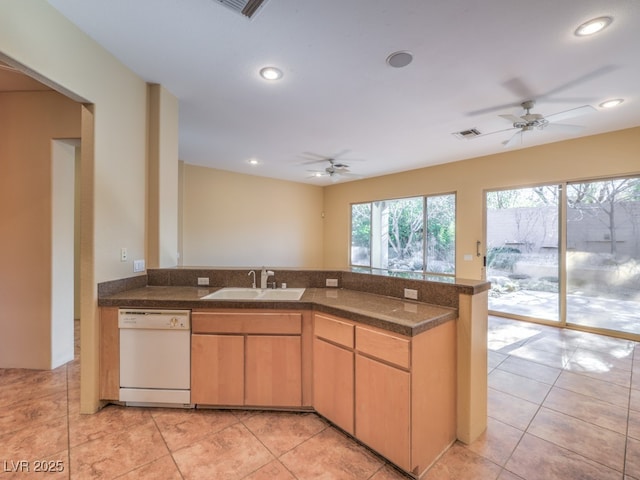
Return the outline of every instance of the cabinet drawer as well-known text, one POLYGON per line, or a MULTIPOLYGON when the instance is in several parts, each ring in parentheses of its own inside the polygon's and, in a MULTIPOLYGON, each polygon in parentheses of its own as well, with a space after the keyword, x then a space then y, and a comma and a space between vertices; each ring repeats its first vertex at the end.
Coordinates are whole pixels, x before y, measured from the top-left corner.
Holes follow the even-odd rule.
POLYGON ((404 338, 372 330, 358 326, 356 329, 356 349, 361 352, 369 356, 374 357, 409 370, 410 366, 410 341, 404 338))
POLYGON ((316 314, 314 318, 315 322, 314 329, 314 335, 319 337, 349 348, 353 348, 354 344, 354 325, 324 315, 316 314))
POLYGON ((301 313, 258 313, 208 312, 192 312, 192 333, 204 333, 221 334, 225 333, 240 334, 283 334, 300 335, 302 331, 301 318, 301 313))

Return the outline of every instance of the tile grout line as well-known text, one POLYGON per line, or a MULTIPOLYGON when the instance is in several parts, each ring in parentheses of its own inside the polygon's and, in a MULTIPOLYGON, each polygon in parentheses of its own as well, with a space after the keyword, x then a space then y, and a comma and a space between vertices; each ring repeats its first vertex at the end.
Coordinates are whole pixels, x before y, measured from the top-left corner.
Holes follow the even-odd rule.
MULTIPOLYGON (((292 476, 293 478, 297 479, 297 476, 292 473, 279 459, 280 457, 276 456, 269 448, 244 422, 244 418, 235 417, 239 420, 238 421, 269 453, 273 458, 273 459, 278 461, 292 476)), ((258 467, 253 471, 244 476, 243 479, 245 479, 254 474, 262 468, 274 461, 272 460, 267 463, 258 467)), ((248 418, 252 418, 256 414, 245 417, 248 418)))
MULTIPOLYGON (((524 433, 528 434, 547 442, 551 443, 557 447, 566 449, 572 453, 611 470, 621 473, 624 479, 624 474, 626 463, 626 447, 628 440, 628 435, 625 435, 625 455, 622 468, 622 472, 620 472, 612 467, 594 459, 587 457, 582 454, 571 449, 560 445, 540 437, 528 431, 533 421, 539 413, 543 406, 543 405, 552 389, 557 388, 579 394, 584 395, 570 390, 564 389, 560 386, 556 387, 556 384, 562 373, 566 371, 587 378, 594 379, 586 375, 581 375, 580 373, 567 370, 567 367, 578 350, 577 346, 573 351, 570 357, 563 365, 561 372, 552 385, 549 391, 545 396, 536 412, 527 426, 524 433)), ((560 412, 559 413, 586 423, 599 427, 598 425, 587 422, 577 417, 560 412)), ((505 465, 509 460, 522 440, 522 437, 509 457, 505 465)), ((628 432, 628 428, 629 412, 627 407, 627 434, 628 432)), ((557 411, 547 407, 543 407, 552 411, 557 411)), ((606 383, 613 383, 611 382, 602 381, 606 383)), ((606 428, 615 433, 619 433, 606 428)), ((629 396, 630 392, 631 388, 629 388, 629 396)), ((614 406, 616 405, 612 404, 610 405, 614 406)), ((604 426, 599 428, 605 428, 604 426)))
MULTIPOLYGON (((523 432, 520 438, 504 463, 504 466, 501 467, 503 472, 505 470, 514 475, 520 476, 513 472, 507 469, 506 466, 513 456, 515 452, 520 445, 526 434, 531 435, 537 438, 540 438, 532 433, 528 432, 531 425, 533 421, 536 417, 542 408, 544 403, 548 397, 551 391, 555 386, 563 371, 564 371, 567 364, 565 363, 560 370, 560 374, 558 375, 549 389, 549 390, 540 403, 534 414, 531 418, 523 432)), ((510 353, 503 361, 512 356, 510 353)), ((532 363, 537 363, 540 365, 547 366, 549 365, 539 364, 537 361, 532 363)), ((558 445, 554 443, 558 447, 563 448, 558 445)), ((575 353, 575 349, 572 355, 575 353)), ((542 439, 540 440, 547 441, 542 439)))
MULTIPOLYGON (((170 448, 162 432, 162 430, 158 424, 155 417, 151 411, 150 413, 150 417, 159 433, 170 457, 178 472, 182 480, 184 480, 184 475, 176 461, 173 454, 174 453, 170 448)), ((141 467, 139 466, 128 472, 122 475, 124 475, 141 467)), ((148 465, 159 459, 155 459, 145 465, 148 465)))

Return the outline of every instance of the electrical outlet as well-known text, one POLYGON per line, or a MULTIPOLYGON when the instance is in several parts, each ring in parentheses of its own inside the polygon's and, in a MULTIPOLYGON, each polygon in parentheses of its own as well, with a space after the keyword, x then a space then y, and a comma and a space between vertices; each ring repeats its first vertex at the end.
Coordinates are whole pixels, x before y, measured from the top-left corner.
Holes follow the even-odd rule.
POLYGON ((126 262, 128 258, 128 255, 127 248, 123 247, 121 248, 120 257, 120 261, 122 262, 126 262))
POLYGON ((418 292, 417 290, 405 288, 404 291, 404 297, 410 299, 417 300, 418 298, 418 292))
POLYGON ((208 286, 209 284, 209 278, 207 277, 198 277, 197 282, 199 286, 208 286))
POLYGON ((326 287, 338 287, 338 279, 331 279, 327 278, 326 281, 326 287))
POLYGON ((134 260, 133 265, 133 269, 134 273, 139 272, 143 272, 145 269, 145 261, 144 259, 140 259, 138 260, 134 260))

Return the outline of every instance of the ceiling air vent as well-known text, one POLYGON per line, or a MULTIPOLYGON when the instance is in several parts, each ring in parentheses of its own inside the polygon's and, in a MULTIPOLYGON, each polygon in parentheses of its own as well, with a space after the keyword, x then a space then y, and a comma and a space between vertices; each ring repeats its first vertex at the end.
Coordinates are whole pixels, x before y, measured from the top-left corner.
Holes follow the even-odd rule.
POLYGON ((251 18, 255 15, 258 10, 268 0, 215 0, 219 3, 241 14, 246 17, 251 18))
POLYGON ((481 133, 481 132, 474 128, 462 131, 453 133, 453 135, 460 139, 469 139, 474 138, 482 134, 481 133))

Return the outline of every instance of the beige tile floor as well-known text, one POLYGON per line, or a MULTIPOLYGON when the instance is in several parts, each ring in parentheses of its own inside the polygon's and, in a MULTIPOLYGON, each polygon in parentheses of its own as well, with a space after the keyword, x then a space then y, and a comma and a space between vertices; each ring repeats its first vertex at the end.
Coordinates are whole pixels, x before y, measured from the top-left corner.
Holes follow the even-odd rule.
MULTIPOLYGON (((302 413, 124 408, 111 405, 94 415, 79 414, 79 359, 50 372, 0 368, 0 480, 41 478, 54 479, 320 479, 403 479, 402 475, 383 460, 337 430, 315 414, 302 413), (49 466, 54 471, 37 473, 33 470, 49 466)), ((455 444, 424 476, 429 480, 572 480, 640 479, 640 377, 640 353, 635 342, 491 317, 489 335, 489 415, 487 432, 472 445, 455 444)))

